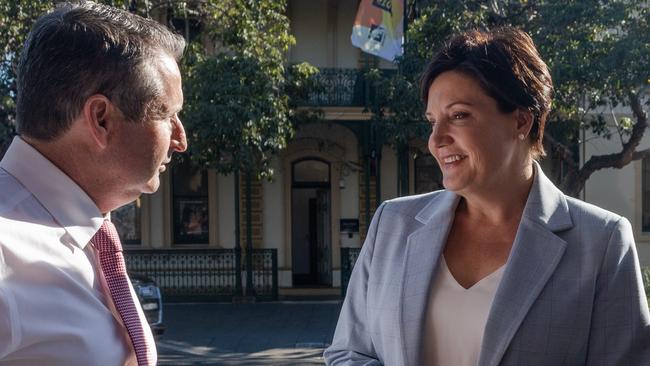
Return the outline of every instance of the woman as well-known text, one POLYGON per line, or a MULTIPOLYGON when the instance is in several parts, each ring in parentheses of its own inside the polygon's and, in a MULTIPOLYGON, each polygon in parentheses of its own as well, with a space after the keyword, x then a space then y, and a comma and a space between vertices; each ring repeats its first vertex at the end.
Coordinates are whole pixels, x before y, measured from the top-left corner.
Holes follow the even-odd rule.
POLYGON ((332 344, 323 354, 328 365, 587 365, 650 365, 650 320, 630 225, 627 219, 564 195, 545 177, 536 160, 544 155, 542 143, 545 121, 551 105, 552 85, 550 74, 528 35, 515 29, 505 28, 490 32, 471 31, 452 38, 431 62, 424 73, 421 89, 432 130, 428 146, 442 170, 445 190, 387 201, 376 212, 365 243, 353 272, 332 344))

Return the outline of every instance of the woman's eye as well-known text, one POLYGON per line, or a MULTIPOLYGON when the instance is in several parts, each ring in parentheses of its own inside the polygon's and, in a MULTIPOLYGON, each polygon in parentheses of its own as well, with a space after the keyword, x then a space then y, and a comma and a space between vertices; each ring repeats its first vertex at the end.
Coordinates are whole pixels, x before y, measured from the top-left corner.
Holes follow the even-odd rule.
POLYGON ((455 120, 463 119, 467 117, 468 115, 467 113, 463 112, 457 112, 452 115, 452 119, 455 120))

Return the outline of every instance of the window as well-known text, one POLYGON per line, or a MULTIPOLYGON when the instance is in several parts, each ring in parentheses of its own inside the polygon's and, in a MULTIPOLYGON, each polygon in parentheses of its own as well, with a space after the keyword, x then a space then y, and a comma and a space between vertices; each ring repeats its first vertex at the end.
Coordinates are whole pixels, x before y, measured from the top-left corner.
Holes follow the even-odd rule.
POLYGON ((642 160, 642 232, 650 232, 650 158, 646 158, 642 160))
POLYGON ((179 244, 209 244, 209 225, 207 171, 196 168, 189 162, 185 162, 174 167, 172 173, 173 229, 173 235, 174 243, 179 244))
POLYGON ((138 199, 111 212, 111 220, 116 227, 122 244, 125 245, 141 245, 141 217, 142 199, 138 197, 138 199))
POLYGON ((420 156, 415 159, 415 194, 418 194, 430 192, 437 190, 443 189, 442 180, 442 174, 438 165, 433 156, 427 154, 420 156))

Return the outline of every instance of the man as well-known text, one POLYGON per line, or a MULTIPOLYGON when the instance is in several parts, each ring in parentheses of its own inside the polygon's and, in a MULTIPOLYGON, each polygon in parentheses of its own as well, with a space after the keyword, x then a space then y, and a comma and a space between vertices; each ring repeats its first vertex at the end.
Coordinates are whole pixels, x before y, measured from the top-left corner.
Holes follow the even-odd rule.
POLYGON ((115 230, 108 220, 108 212, 136 199, 142 193, 154 193, 159 185, 159 176, 174 153, 186 150, 185 132, 177 114, 183 103, 180 73, 177 64, 185 46, 184 40, 156 22, 110 7, 87 2, 79 4, 63 4, 36 22, 24 47, 18 68, 17 134, 0 165, 0 365, 24 366, 117 365, 154 365, 156 361, 155 343, 124 269, 124 262, 115 230))

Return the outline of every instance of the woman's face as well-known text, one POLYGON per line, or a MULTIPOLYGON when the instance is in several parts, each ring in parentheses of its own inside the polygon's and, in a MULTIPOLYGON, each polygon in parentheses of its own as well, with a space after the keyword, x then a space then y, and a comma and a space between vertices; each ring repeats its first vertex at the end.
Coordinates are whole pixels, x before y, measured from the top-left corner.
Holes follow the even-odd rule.
POLYGON ((528 128, 522 125, 521 112, 504 113, 499 110, 496 100, 486 94, 478 82, 472 77, 456 71, 448 71, 439 75, 430 86, 427 104, 426 116, 432 127, 428 145, 430 151, 437 161, 443 173, 443 184, 447 189, 460 193, 489 193, 495 190, 507 189, 508 183, 513 181, 514 175, 520 173, 524 161, 528 161, 528 146, 527 139, 521 140, 517 138, 520 133, 527 134, 528 128))

